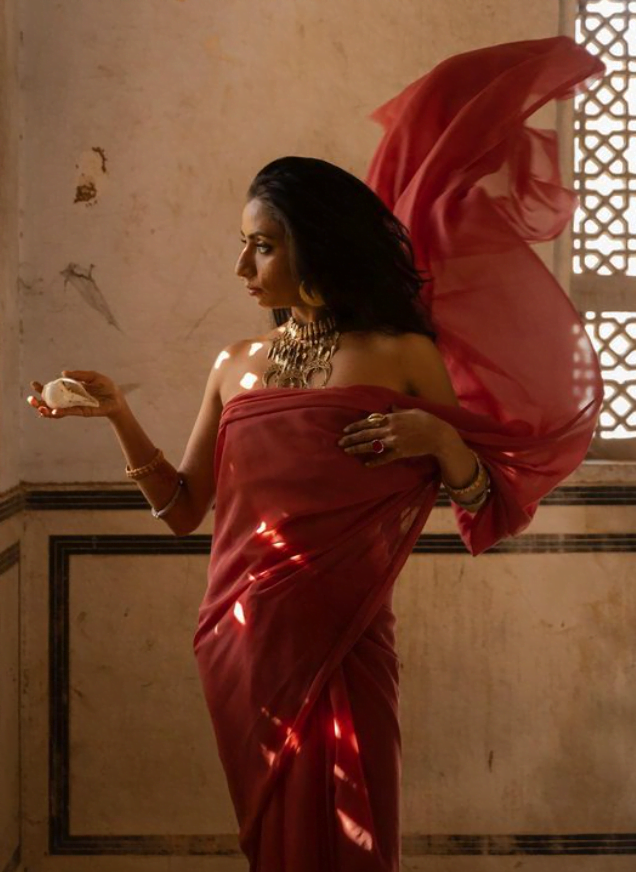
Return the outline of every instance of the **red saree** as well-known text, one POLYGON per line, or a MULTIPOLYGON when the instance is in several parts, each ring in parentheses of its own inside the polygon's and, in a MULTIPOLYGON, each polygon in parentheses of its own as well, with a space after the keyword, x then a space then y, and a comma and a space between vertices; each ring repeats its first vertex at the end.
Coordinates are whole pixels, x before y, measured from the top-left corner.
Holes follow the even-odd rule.
POLYGON ((256 389, 232 398, 223 409, 215 458, 216 514, 207 591, 202 602, 194 645, 203 685, 240 830, 240 842, 254 872, 397 872, 399 865, 400 734, 397 717, 398 672, 393 633, 392 588, 434 504, 440 483, 436 461, 425 455, 369 469, 336 446, 345 425, 393 405, 425 409, 453 424, 489 467, 493 485, 492 497, 475 516, 456 509, 460 533, 473 555, 528 526, 540 499, 579 464, 589 446, 602 394, 597 361, 573 307, 526 242, 555 236, 570 216, 574 199, 559 183, 553 134, 526 130, 523 119, 548 99, 570 96, 576 86, 602 70, 599 63, 567 38, 495 46, 449 59, 374 113, 387 128, 366 180, 409 227, 419 262, 435 276, 429 300, 439 342, 463 408, 440 406, 381 387, 361 385, 310 390, 256 389))

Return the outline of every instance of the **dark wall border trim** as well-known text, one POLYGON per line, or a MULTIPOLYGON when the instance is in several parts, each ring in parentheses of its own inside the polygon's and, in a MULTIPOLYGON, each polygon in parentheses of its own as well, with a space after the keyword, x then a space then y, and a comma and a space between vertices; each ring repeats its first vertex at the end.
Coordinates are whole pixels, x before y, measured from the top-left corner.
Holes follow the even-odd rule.
POLYGON ((27 490, 25 494, 25 506, 28 510, 37 511, 116 510, 149 510, 149 506, 142 493, 135 489, 96 489, 58 490, 27 490))
POLYGON ((406 835, 402 840, 404 856, 444 855, 481 855, 500 856, 523 855, 597 855, 636 854, 636 834, 608 833, 590 834, 492 835, 406 835))
MULTIPOLYGON (((20 543, 19 540, 0 552, 0 576, 6 573, 20 562, 20 543)), ((2 872, 15 872, 21 864, 21 845, 19 844, 14 851, 12 855, 2 872)))
MULTIPOLYGON (((409 857, 444 856, 584 855, 615 855, 636 853, 636 834, 500 835, 436 835, 424 836, 407 834, 402 837, 402 854, 409 857)), ((65 850, 53 853, 69 855, 178 855, 184 856, 207 855, 234 857, 242 857, 237 836, 233 834, 221 834, 214 836, 199 835, 157 836, 75 836, 65 850)))
MULTIPOLYGON (((170 535, 80 535, 76 536, 50 536, 49 541, 50 648, 49 761, 49 850, 52 855, 192 855, 241 856, 237 838, 234 834, 161 836, 153 835, 75 835, 70 833, 70 672, 70 623, 69 604, 71 558, 75 555, 112 555, 209 554, 211 536, 196 535, 178 538, 170 535)), ((438 855, 545 855, 636 854, 636 833, 452 835, 405 835, 403 839, 404 855, 409 856, 438 855)), ((636 534, 559 535, 538 534, 509 541, 523 544, 518 548, 492 549, 488 554, 514 550, 524 553, 569 553, 595 551, 636 551, 636 534)), ((459 543, 464 554, 468 556, 458 536, 428 534, 421 536, 414 551, 421 553, 457 553, 459 543)))
POLYGON ((12 568, 12 567, 20 562, 20 542, 15 542, 0 553, 0 575, 4 574, 12 568))
POLYGON ((21 864, 21 845, 18 845, 16 848, 7 864, 1 872, 15 872, 21 864))
POLYGON ((26 506, 25 494, 22 487, 18 486, 0 495, 0 523, 21 512, 26 506))
MULTIPOLYGON (((21 503, 16 501, 13 511, 19 511, 23 506, 32 511, 111 510, 149 510, 148 504, 142 494, 136 489, 50 489, 44 490, 34 489, 26 486, 21 503)), ((636 485, 599 485, 559 486, 542 500, 542 506, 604 505, 608 506, 621 505, 636 505, 636 485)), ((436 503, 437 507, 448 507, 450 502, 446 494, 442 489, 436 503)), ((0 521, 2 518, 2 503, 0 501, 0 521)))
MULTIPOLYGON (((485 552, 486 555, 519 553, 530 554, 610 552, 636 552, 636 533, 621 533, 545 534, 539 533, 523 535, 503 540, 485 552)), ((458 534, 421 534, 418 539, 412 553, 443 554, 468 554, 465 546, 458 534)))

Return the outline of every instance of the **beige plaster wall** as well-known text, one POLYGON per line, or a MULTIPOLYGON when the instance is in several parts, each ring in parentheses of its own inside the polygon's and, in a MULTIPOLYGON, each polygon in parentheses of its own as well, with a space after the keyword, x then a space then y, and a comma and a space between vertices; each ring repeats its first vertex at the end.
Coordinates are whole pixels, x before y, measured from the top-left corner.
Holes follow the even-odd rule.
POLYGON ((20 476, 19 462, 20 442, 20 388, 19 355, 21 328, 19 315, 18 276, 18 248, 19 240, 18 217, 18 176, 19 114, 17 68, 17 41, 19 37, 13 0, 4 0, 0 5, 0 61, 2 72, 0 83, 0 225, 2 229, 0 236, 0 494, 19 484, 20 476))
POLYGON ((18 310, 18 158, 19 114, 17 64, 19 34, 14 0, 0 0, 0 228, 0 392, 0 870, 16 870, 20 862, 21 839, 20 826, 20 703, 19 680, 20 659, 19 568, 19 546, 22 529, 21 516, 5 509, 6 493, 14 491, 20 480, 19 460, 20 442, 19 414, 20 392, 19 363, 20 325, 18 310))
MULTIPOLYGON (((154 440, 177 463, 194 420, 210 365, 223 345, 260 330, 267 321, 233 274, 244 193, 255 172, 271 158, 289 153, 319 156, 362 176, 380 136, 380 127, 367 118, 372 110, 447 55, 491 43, 552 35, 558 31, 557 2, 404 0, 398 4, 372 0, 280 0, 275 4, 245 0, 222 4, 195 0, 145 0, 139 3, 32 0, 24 6, 24 66, 25 138, 22 264, 25 366, 22 380, 54 378, 63 367, 98 369, 130 388, 129 400, 154 440)), ((23 477, 28 481, 119 481, 123 476, 119 450, 105 422, 62 421, 55 425, 29 418, 24 425, 23 477)))
POLYGON ((0 0, 0 390, 0 870, 11 872, 19 867, 21 847, 20 806, 20 618, 19 607, 20 585, 19 548, 22 529, 22 516, 7 508, 7 492, 14 494, 20 479, 19 459, 20 443, 20 383, 19 364, 20 330, 18 286, 18 257, 19 227, 18 180, 19 108, 17 67, 19 34, 14 0, 0 0))
MULTIPOLYGON (((208 369, 221 347, 266 325, 263 315, 233 275, 244 189, 261 165, 285 153, 316 155, 362 175, 381 133, 367 118, 371 111, 442 57, 488 43, 553 35, 560 27, 557 1, 346 0, 212 3, 190 0, 94 3, 86 0, 31 0, 22 6, 24 139, 21 278, 24 343, 22 381, 52 378, 64 367, 96 368, 123 383, 142 422, 172 460, 178 461, 197 409, 208 369)), ((413 555, 400 579, 396 596, 402 676, 405 869, 448 872, 629 872, 634 856, 433 856, 421 848, 427 834, 484 834, 508 839, 515 833, 633 832, 631 697, 633 598, 630 581, 632 555, 611 539, 605 551, 592 551, 593 535, 615 536, 634 530, 634 506, 599 507, 583 504, 541 510, 533 533, 589 536, 581 551, 490 556, 413 555)), ((116 534, 134 545, 140 537, 167 532, 142 511, 65 510, 60 499, 29 515, 23 551, 24 827, 26 865, 33 872, 237 872, 246 866, 237 855, 233 817, 191 654, 191 637, 205 581, 205 553, 158 553, 153 541, 133 554, 101 552, 116 534), (61 537, 87 537, 85 554, 72 553, 66 570, 50 563, 61 537), (51 735, 51 710, 68 726, 68 755, 59 757, 64 737, 51 735), (54 797, 54 850, 50 842, 50 797, 54 797)), ((105 422, 39 422, 23 404, 22 478, 35 484, 121 482, 123 462, 105 422)), ((4 614, 16 612, 16 572, 0 578, 4 614)), ((622 470, 593 467, 589 483, 627 485, 622 470)), ((426 532, 454 532, 449 509, 439 509, 426 532)), ((15 746, 16 718, 0 722, 0 748, 15 746)), ((15 775, 0 790, 0 809, 15 809, 15 775)), ((16 620, 1 639, 16 664, 16 620)), ((16 698, 8 669, 0 678, 9 700, 16 698)))

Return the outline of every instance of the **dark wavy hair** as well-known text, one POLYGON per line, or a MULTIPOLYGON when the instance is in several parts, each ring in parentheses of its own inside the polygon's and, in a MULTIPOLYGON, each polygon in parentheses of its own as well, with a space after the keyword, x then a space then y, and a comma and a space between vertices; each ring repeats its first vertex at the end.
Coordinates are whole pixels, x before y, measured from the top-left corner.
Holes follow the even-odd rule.
MULTIPOLYGON (((393 334, 412 332, 424 334, 435 340, 428 312, 422 300, 421 287, 430 279, 415 266, 413 248, 406 228, 366 184, 340 167, 316 158, 288 156, 270 162, 258 172, 247 191, 247 200, 258 198, 271 216, 283 226, 290 252, 291 268, 299 282, 304 281, 307 290, 318 289, 340 332, 375 331, 393 334)), ((280 308, 273 311, 274 326, 280 326, 291 316, 291 309, 280 308)))

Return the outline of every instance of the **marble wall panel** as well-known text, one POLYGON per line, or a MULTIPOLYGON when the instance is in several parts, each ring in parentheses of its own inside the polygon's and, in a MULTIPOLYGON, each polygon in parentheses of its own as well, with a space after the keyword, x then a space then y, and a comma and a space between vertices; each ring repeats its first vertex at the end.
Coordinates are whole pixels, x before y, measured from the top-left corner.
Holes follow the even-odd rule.
MULTIPOLYGON (((23 787, 25 860, 30 867, 41 862, 49 852, 49 824, 51 813, 48 799, 56 794, 50 787, 50 693, 50 635, 60 625, 54 619, 58 586, 51 586, 50 537, 77 534, 83 536, 127 534, 135 539, 141 536, 150 536, 165 532, 165 526, 152 519, 149 512, 88 511, 71 512, 53 511, 30 512, 23 545, 22 576, 23 598, 23 644, 24 658, 22 673, 25 688, 22 727, 24 751, 23 787)), ((138 564, 131 565, 139 583, 152 586, 152 572, 157 570, 157 563, 151 561, 145 565, 150 577, 143 583, 138 564)), ((55 670, 54 675, 66 677, 70 689, 77 675, 64 668, 55 670)), ((108 600, 100 605, 100 619, 107 621, 112 602, 108 600)), ((205 564, 200 581, 202 597, 205 581, 205 564)), ((71 767, 64 765, 66 786, 71 767)), ((70 698, 76 707, 80 699, 76 694, 70 698)), ((82 638, 80 629, 78 636, 68 634, 75 642, 82 638)), ((93 565, 99 567, 99 557, 93 565)), ((171 542, 179 541, 170 535, 171 542)))
POLYGON ((477 558, 440 555, 413 556, 402 574, 395 598, 402 672, 402 722, 404 749, 403 813, 405 833, 531 833, 632 832, 636 823, 632 800, 636 774, 626 769, 624 761, 634 753, 633 674, 636 656, 631 629, 636 611, 636 596, 632 587, 634 554, 580 553, 576 554, 502 554, 477 558))
POLYGON ((129 833, 137 834, 222 833, 233 831, 235 822, 218 757, 192 649, 197 607, 206 570, 207 556, 174 556, 159 554, 155 556, 72 556, 69 605, 71 694, 70 714, 71 772, 71 832, 98 834, 129 833))

